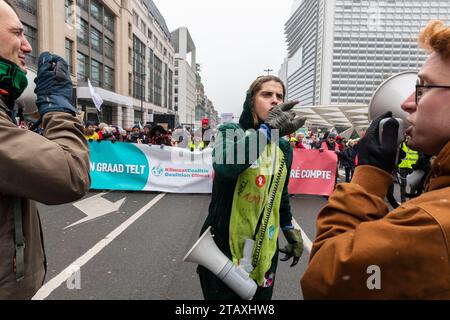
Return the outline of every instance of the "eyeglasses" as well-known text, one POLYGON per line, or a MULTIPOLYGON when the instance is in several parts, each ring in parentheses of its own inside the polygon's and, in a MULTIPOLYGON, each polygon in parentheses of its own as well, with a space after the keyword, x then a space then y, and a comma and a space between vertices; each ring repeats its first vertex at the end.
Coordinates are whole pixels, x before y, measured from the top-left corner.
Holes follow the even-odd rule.
POLYGON ((450 89, 450 86, 438 85, 426 85, 420 84, 420 81, 418 80, 416 85, 415 98, 415 102, 417 106, 419 102, 422 97, 427 91, 427 89, 435 88, 439 88, 450 89))

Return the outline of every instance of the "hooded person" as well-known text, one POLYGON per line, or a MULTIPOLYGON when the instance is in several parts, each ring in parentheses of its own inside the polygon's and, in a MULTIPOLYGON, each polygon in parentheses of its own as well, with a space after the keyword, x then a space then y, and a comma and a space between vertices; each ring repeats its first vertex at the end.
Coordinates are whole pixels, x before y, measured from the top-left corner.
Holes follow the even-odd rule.
MULTIPOLYGON (((278 235, 281 228, 289 244, 280 251, 286 253, 283 262, 293 257, 292 266, 296 265, 303 251, 303 243, 300 231, 293 228, 288 188, 288 184, 293 152, 289 142, 279 138, 294 132, 302 126, 306 119, 297 117, 291 109, 297 102, 283 104, 285 93, 285 86, 279 78, 272 76, 262 76, 255 80, 248 91, 239 124, 228 123, 220 127, 213 150, 213 165, 215 172, 211 202, 208 215, 201 230, 202 235, 211 225, 211 230, 214 235, 214 240, 219 249, 237 266, 243 259, 243 249, 246 238, 254 240, 255 244, 252 254, 252 268, 250 278, 254 280, 258 287, 253 300, 271 300, 278 260, 278 235)), ((241 299, 238 295, 206 268, 199 266, 198 271, 203 293, 205 299, 241 299)))

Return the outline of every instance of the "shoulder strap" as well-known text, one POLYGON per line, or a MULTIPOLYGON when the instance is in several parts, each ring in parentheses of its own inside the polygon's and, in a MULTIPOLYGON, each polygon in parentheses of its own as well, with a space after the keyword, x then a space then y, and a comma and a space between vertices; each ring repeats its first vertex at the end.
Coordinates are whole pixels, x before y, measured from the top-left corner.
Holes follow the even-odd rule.
POLYGON ((24 279, 24 252, 25 246, 23 234, 22 215, 22 209, 21 198, 15 197, 13 199, 14 222, 15 228, 15 265, 16 281, 19 282, 24 279))

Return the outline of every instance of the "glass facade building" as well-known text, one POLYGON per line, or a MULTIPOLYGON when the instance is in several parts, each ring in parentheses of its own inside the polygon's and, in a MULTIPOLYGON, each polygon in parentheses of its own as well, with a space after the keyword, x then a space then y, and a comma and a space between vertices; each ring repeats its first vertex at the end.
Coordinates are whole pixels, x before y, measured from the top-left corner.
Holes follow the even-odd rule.
POLYGON ((432 19, 440 19, 446 22, 450 21, 450 0, 430 1, 404 0, 304 0, 297 3, 290 18, 286 24, 286 31, 288 47, 287 85, 289 99, 299 99, 302 105, 357 104, 367 104, 378 85, 393 74, 407 70, 418 70, 427 56, 417 43, 417 38, 421 29, 432 19))

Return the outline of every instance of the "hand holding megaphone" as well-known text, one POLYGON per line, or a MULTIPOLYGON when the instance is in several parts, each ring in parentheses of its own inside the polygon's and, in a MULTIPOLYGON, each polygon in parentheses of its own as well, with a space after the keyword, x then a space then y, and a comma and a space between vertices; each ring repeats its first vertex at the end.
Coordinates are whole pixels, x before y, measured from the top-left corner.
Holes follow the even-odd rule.
POLYGON ((369 165, 374 166, 383 170, 390 174, 394 168, 398 155, 398 137, 399 123, 396 119, 392 118, 392 112, 387 112, 372 122, 365 135, 358 144, 358 161, 360 165, 369 165), (382 139, 379 139, 380 124, 384 119, 384 126, 382 135, 382 139))

